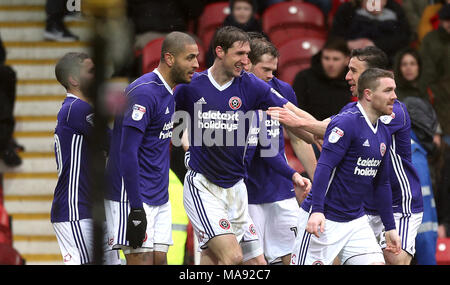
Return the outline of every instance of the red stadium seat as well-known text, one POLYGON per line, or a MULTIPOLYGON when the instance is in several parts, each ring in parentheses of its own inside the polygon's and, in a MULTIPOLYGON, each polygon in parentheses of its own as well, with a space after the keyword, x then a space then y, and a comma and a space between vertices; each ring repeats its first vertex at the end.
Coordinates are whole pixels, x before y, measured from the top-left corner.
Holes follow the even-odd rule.
MULTIPOLYGON (((144 74, 153 71, 153 69, 157 67, 159 63, 161 54, 161 50, 162 44, 164 40, 164 36, 151 41, 143 48, 142 53, 142 73, 144 74)), ((201 44, 202 43, 197 43, 199 51, 199 55, 198 59, 199 63, 199 67, 198 71, 201 71, 205 69, 205 50, 201 44)))
POLYGON ((208 48, 211 40, 215 32, 223 23, 225 19, 230 12, 229 5, 229 1, 219 2, 213 3, 206 5, 203 11, 198 20, 197 33, 196 33, 202 41, 204 47, 208 48))
POLYGON ((282 80, 292 84, 295 74, 301 70, 306 68, 310 66, 311 57, 321 50, 325 43, 325 39, 315 38, 306 38, 299 38, 291 40, 283 44, 279 47, 279 51, 280 55, 278 66, 278 77, 282 80))
POLYGON ((262 22, 263 30, 269 37, 274 44, 278 46, 289 40, 300 36, 305 37, 303 36, 326 38, 327 34, 325 20, 323 13, 318 7, 310 3, 296 2, 281 2, 271 6, 265 10, 262 16, 262 22))
POLYGON ((450 238, 438 238, 437 242, 436 255, 436 261, 438 265, 450 265, 450 238))

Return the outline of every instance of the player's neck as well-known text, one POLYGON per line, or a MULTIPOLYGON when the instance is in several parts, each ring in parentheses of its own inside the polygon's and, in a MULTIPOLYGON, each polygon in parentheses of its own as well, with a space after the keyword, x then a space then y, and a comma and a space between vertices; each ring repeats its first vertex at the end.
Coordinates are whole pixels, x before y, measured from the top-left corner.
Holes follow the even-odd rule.
POLYGON ((164 65, 162 64, 160 64, 157 68, 158 72, 160 73, 164 80, 169 86, 172 90, 174 89, 177 84, 173 81, 170 75, 170 69, 164 65))
POLYGON ((234 78, 231 76, 227 73, 226 73, 224 68, 222 68, 220 62, 216 61, 215 61, 213 65, 211 66, 210 71, 212 77, 213 77, 217 84, 218 84, 221 86, 227 83, 234 78))
POLYGON ((83 95, 83 94, 80 90, 74 89, 70 89, 66 91, 68 92, 67 93, 73 94, 74 95, 80 99, 86 102, 91 103, 90 100, 87 99, 87 97, 83 95))
POLYGON ((364 110, 369 120, 372 124, 373 125, 375 125, 380 116, 379 112, 375 110, 375 109, 371 107, 370 103, 364 100, 359 100, 359 102, 364 110))

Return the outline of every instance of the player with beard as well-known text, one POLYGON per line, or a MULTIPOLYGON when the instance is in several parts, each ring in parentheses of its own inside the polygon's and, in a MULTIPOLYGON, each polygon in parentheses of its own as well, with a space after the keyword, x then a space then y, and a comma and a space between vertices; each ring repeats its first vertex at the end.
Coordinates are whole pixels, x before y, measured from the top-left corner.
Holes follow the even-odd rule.
POLYGON ((158 67, 151 72, 143 75, 130 84, 125 90, 128 105, 123 115, 115 118, 110 155, 107 166, 107 172, 110 189, 106 196, 106 211, 109 233, 113 249, 123 249, 128 264, 153 264, 158 265, 167 264, 167 251, 172 242, 171 230, 172 232, 171 211, 168 193, 170 157, 169 150, 173 126, 172 116, 175 110, 173 90, 178 83, 189 83, 199 65, 197 59, 199 52, 195 40, 189 35, 179 32, 172 32, 166 36, 161 49, 161 58, 158 67))
POLYGON ((400 239, 397 233, 392 206, 392 193, 389 182, 390 154, 389 150, 391 135, 387 126, 381 122, 380 116, 392 114, 396 97, 394 77, 392 73, 381 69, 368 69, 360 75, 358 82, 358 102, 334 117, 327 127, 322 152, 316 168, 314 184, 308 197, 301 205, 302 211, 299 221, 299 228, 303 229, 297 237, 290 263, 298 265, 332 264, 337 256, 342 264, 355 265, 385 264, 384 258, 368 220, 364 203, 367 196, 373 196, 374 203, 385 229, 386 249, 396 255, 401 252, 400 239))
MULTIPOLYGON (((412 164, 410 135, 411 129, 411 121, 405 105, 401 101, 395 100, 392 114, 388 116, 381 116, 380 121, 388 127, 392 140, 390 151, 390 166, 392 170, 389 175, 392 192, 394 214, 397 230, 402 239, 401 253, 396 255, 384 250, 385 261, 389 264, 408 265, 415 253, 415 241, 418 229, 421 223, 423 212, 423 199, 419 177, 412 164)), ((388 63, 387 56, 378 48, 371 46, 362 49, 357 49, 352 51, 349 67, 349 71, 346 76, 353 96, 358 96, 358 80, 361 74, 369 68, 386 68, 388 63)), ((384 235, 385 230, 381 221, 380 215, 377 211, 373 197, 367 196, 365 202, 365 210, 369 218, 371 226, 383 250, 386 245, 384 235)), ((330 119, 308 123, 284 110, 277 110, 276 115, 281 115, 280 120, 284 123, 294 126, 295 122, 307 127, 309 131, 313 131, 315 135, 322 137, 324 133, 320 130, 327 127, 330 119), (315 129, 309 127, 322 125, 315 129)), ((354 107, 356 103, 351 103, 342 108, 341 113, 349 108, 354 107)))

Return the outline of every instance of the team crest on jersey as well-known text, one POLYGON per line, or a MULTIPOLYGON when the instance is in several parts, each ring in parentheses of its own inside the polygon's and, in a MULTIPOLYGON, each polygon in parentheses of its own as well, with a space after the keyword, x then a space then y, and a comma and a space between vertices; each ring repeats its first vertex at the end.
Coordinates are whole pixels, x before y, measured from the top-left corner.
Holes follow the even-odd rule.
POLYGON ((136 104, 134 104, 133 108, 132 119, 136 121, 140 121, 145 113, 146 113, 146 108, 143 106, 136 104))
POLYGON ((65 262, 69 262, 72 258, 72 256, 68 253, 63 257, 63 261, 65 262))
POLYGON ((242 102, 240 98, 235 96, 234 96, 230 98, 229 103, 229 107, 234 110, 238 110, 242 105, 242 102))
POLYGON ((386 151, 386 145, 383 143, 381 143, 380 146, 380 152, 383 157, 386 151))
POLYGON ((225 219, 221 219, 219 222, 220 227, 221 227, 226 230, 230 229, 230 225, 229 221, 225 219))
POLYGON ((315 261, 311 264, 314 265, 324 265, 322 261, 316 260, 318 261, 315 261))
POLYGON ((255 227, 254 224, 251 224, 249 227, 249 232, 253 235, 257 235, 257 232, 255 227))
POLYGON ((393 111, 391 115, 385 115, 380 117, 381 122, 385 124, 389 124, 395 117, 395 113, 393 111))
POLYGON ((331 143, 336 143, 340 138, 344 136, 344 131, 337 127, 334 127, 331 132, 328 138, 328 141, 331 143))

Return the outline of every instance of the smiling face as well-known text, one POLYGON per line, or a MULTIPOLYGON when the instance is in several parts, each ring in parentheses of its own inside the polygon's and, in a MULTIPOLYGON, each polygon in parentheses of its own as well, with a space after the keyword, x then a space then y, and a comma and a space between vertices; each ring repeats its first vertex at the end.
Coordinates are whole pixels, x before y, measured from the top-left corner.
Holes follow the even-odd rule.
POLYGON ((350 60, 348 67, 349 67, 349 70, 345 78, 350 86, 350 90, 353 96, 358 96, 358 88, 357 83, 360 76, 367 68, 367 64, 364 62, 353 56, 350 60))
POLYGON ((216 53, 218 57, 222 60, 223 64, 223 68, 226 75, 230 77, 238 77, 241 73, 245 66, 249 64, 248 55, 250 51, 250 46, 249 42, 242 42, 234 42, 230 48, 225 52, 220 46, 216 47, 216 53))
POLYGON ((170 74, 172 79, 176 84, 185 83, 189 83, 192 79, 193 74, 199 67, 198 59, 199 53, 198 47, 195 43, 191 45, 186 45, 182 52, 178 53, 174 58, 174 63, 171 69, 170 74))

